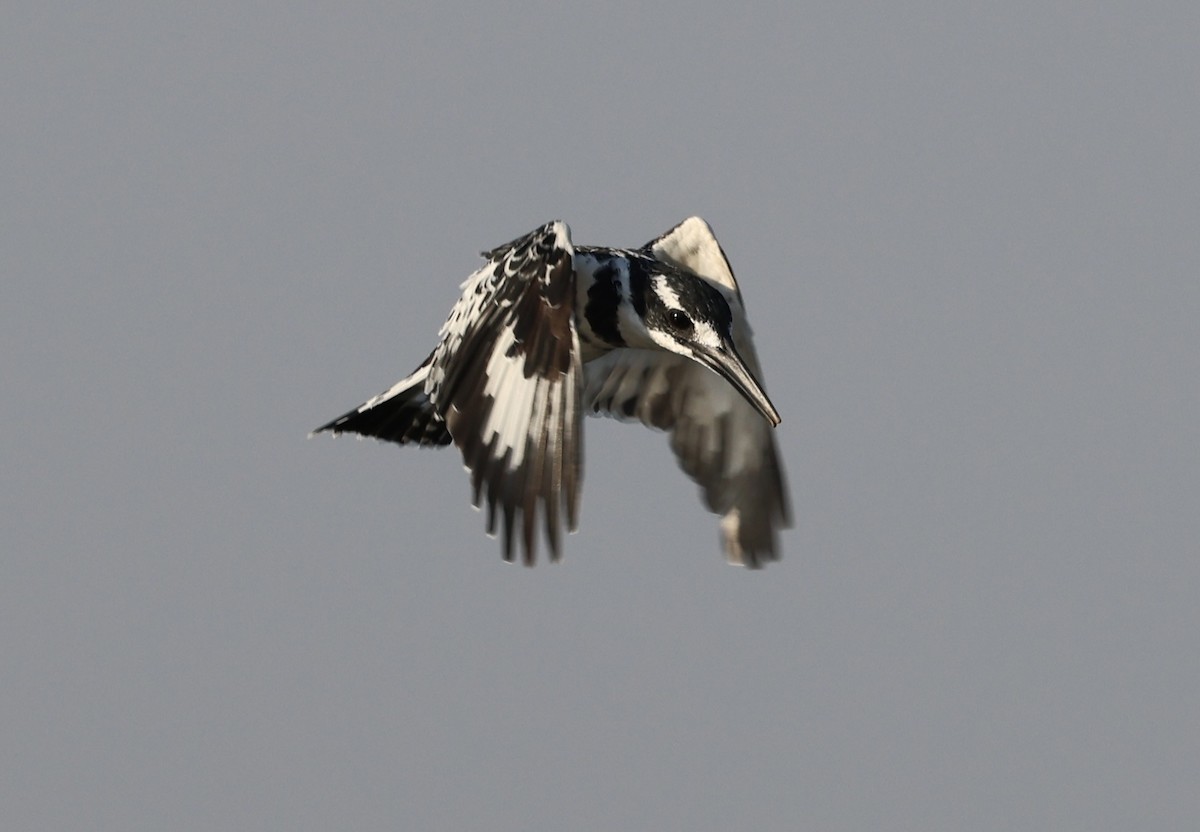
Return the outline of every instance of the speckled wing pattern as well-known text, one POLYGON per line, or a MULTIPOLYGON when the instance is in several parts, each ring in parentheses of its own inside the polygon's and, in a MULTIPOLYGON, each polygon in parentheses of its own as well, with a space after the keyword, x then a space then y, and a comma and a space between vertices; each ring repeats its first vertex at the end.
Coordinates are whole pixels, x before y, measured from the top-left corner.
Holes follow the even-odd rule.
MULTIPOLYGON (((626 349, 611 352, 586 365, 585 409, 621 419, 636 419, 651 427, 671 431, 670 443, 682 469, 700 485, 707 507, 721 517, 720 528, 727 560, 753 568, 779 558, 778 531, 791 523, 787 488, 771 425, 728 382, 692 360, 656 352, 626 349)), ((717 288, 731 305, 735 346, 759 382, 763 379, 740 294, 729 263, 708 224, 693 216, 641 249, 662 261, 696 274, 717 288)))
POLYGON ((423 391, 441 415, 471 474, 474 505, 487 504, 487 533, 496 534, 499 515, 503 515, 504 558, 512 561, 515 529, 520 519, 525 562, 535 562, 537 513, 541 511, 552 560, 560 556, 560 527, 564 515, 570 532, 576 529, 582 461, 580 403, 582 376, 579 343, 574 321, 574 252, 567 224, 557 221, 546 224, 526 236, 484 254, 489 261, 462 284, 462 295, 440 332, 440 342, 429 360, 423 391))

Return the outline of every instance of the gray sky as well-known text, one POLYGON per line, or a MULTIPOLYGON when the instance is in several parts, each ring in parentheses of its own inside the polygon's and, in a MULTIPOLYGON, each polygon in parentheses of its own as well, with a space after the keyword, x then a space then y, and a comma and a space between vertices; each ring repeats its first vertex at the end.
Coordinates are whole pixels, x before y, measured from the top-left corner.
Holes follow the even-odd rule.
POLYGON ((1200 234, 1200 12, 1194 3, 631 4, 124 3, 9 2, 0 13, 0 222, 3 510, 0 532, 0 797, 6 828, 55 830, 710 829, 1191 829, 1200 817, 1200 613, 1200 234), (589 420, 582 525, 560 566, 506 567, 474 510, 458 456, 342 439, 305 441, 307 431, 390 384, 424 357, 477 254, 555 217, 568 220, 579 243, 637 246, 693 212, 711 221, 742 282, 780 426, 796 517, 782 563, 755 574, 723 565, 715 525, 659 435, 632 426, 589 420))

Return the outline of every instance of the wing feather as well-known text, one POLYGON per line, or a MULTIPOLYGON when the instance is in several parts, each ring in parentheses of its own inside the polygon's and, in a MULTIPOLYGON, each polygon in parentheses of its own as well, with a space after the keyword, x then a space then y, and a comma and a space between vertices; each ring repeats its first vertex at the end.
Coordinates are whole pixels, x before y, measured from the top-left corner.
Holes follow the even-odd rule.
POLYGON ((778 531, 791 525, 790 508, 782 467, 771 425, 721 377, 685 358, 649 351, 625 349, 615 350, 587 364, 584 403, 590 412, 625 420, 635 419, 650 427, 670 431, 670 444, 682 470, 700 486, 707 509, 721 516, 722 545, 729 561, 754 568, 779 557, 778 531))
POLYGON ((442 341, 434 353, 425 391, 444 416, 451 436, 462 452, 465 465, 470 471, 475 505, 487 504, 487 528, 494 535, 502 514, 504 558, 513 560, 518 517, 524 561, 531 565, 536 559, 536 515, 541 507, 552 560, 560 557, 560 527, 564 513, 569 531, 576 527, 582 449, 578 402, 583 387, 578 338, 573 321, 574 253, 567 225, 554 221, 507 245, 485 254, 489 262, 464 282, 463 295, 441 331, 442 341))

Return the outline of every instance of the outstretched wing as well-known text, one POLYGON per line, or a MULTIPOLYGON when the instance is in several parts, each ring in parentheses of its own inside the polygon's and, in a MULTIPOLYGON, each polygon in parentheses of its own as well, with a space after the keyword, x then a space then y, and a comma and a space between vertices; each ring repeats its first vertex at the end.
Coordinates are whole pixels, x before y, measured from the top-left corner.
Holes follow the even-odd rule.
POLYGON ((574 290, 574 252, 567 225, 555 221, 484 255, 489 261, 464 282, 462 295, 440 332, 441 341, 431 357, 424 391, 442 416, 471 476, 475 506, 486 500, 488 534, 495 534, 499 511, 504 517, 504 558, 512 561, 515 525, 520 514, 525 563, 534 563, 536 550, 536 516, 540 505, 552 560, 560 556, 560 524, 564 514, 570 531, 576 528, 582 457, 579 402, 583 384, 578 339, 573 320, 574 290))
MULTIPOLYGON (((612 351, 587 365, 585 400, 588 410, 622 419, 637 419, 649 426, 671 431, 671 446, 683 470, 700 485, 707 507, 722 517, 720 524, 727 560, 755 568, 779 557, 778 530, 790 526, 790 506, 782 467, 771 425, 726 381, 693 361, 656 352, 624 349, 612 351)), ((727 259, 706 222, 693 216, 642 249, 662 261, 692 272, 717 287, 732 308, 734 344, 760 383, 762 375, 736 280, 727 259)))

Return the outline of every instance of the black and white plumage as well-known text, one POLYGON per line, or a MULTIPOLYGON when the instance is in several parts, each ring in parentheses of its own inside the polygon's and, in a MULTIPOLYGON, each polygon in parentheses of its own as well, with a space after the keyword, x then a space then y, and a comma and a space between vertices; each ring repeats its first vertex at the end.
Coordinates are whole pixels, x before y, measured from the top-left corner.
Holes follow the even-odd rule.
POLYGON ((790 524, 787 490, 772 431, 780 418, 760 385, 761 374, 739 288, 724 253, 705 221, 693 216, 638 250, 573 246, 567 225, 558 220, 483 255, 488 261, 462 284, 462 295, 439 333, 439 344, 412 374, 353 410, 313 431, 350 432, 404 444, 431 446, 457 444, 471 476, 474 505, 487 504, 487 531, 495 535, 502 516, 505 560, 512 560, 518 524, 525 563, 534 563, 539 513, 554 560, 561 554, 561 522, 576 530, 582 466, 582 416, 586 413, 637 421, 671 433, 671 445, 684 471, 700 485, 708 508, 718 514, 726 558, 752 568, 778 558, 778 530, 790 524))

